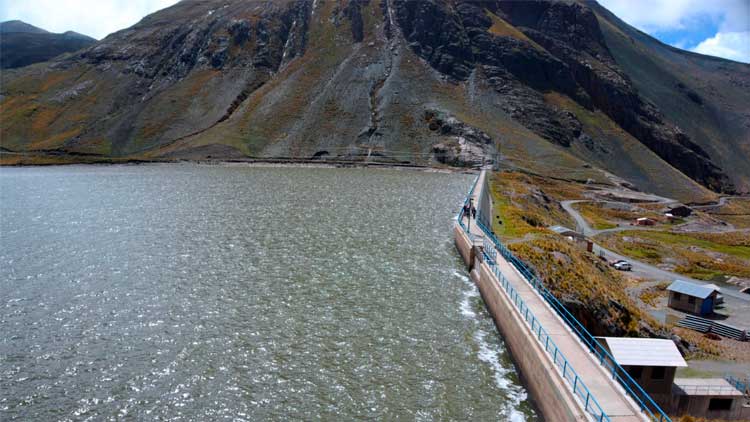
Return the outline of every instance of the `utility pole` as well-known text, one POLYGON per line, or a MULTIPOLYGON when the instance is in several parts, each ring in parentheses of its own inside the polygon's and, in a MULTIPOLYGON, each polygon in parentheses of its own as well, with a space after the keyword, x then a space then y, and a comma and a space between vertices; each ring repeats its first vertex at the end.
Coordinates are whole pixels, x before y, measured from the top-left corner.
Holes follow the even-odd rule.
POLYGON ((471 221, 471 217, 473 204, 473 198, 469 198, 469 206, 467 215, 467 219, 468 223, 467 226, 467 230, 470 234, 471 221))
POLYGON ((494 156, 493 170, 499 172, 500 170, 501 150, 501 146, 499 140, 497 143, 496 141, 496 146, 494 156))

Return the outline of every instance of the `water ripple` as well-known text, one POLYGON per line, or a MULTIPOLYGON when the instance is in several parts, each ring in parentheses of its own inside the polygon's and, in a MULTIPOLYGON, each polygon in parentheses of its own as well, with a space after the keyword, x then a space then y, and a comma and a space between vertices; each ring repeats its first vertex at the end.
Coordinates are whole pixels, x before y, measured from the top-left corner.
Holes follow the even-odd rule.
POLYGON ((471 181, 468 176, 375 170, 289 169, 161 165, 157 166, 68 167, 0 169, 0 324, 3 328, 0 351, 0 420, 214 420, 362 419, 465 420, 537 420, 475 287, 467 278, 451 241, 452 214, 471 181))

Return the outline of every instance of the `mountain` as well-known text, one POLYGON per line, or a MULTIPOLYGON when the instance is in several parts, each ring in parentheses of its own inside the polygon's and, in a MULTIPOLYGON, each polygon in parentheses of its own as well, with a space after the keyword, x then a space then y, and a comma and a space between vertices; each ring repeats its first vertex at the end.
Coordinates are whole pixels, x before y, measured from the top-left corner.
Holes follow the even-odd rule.
POLYGON ((25 33, 44 34, 48 34, 49 32, 40 28, 31 25, 19 20, 12 20, 10 21, 0 22, 0 34, 13 33, 25 33))
POLYGON ((593 1, 414 0, 184 0, 80 52, 43 65, 1 72, 0 137, 4 150, 69 156, 179 159, 265 157, 474 165, 501 155, 504 164, 558 177, 622 180, 639 188, 686 200, 704 200, 717 192, 749 192, 750 180, 750 65, 676 50, 632 28, 593 1))
POLYGON ((70 31, 60 34, 51 33, 21 21, 15 20, 0 23, 0 69, 17 68, 40 62, 47 61, 64 53, 74 52, 90 46, 97 41, 93 38, 70 31))

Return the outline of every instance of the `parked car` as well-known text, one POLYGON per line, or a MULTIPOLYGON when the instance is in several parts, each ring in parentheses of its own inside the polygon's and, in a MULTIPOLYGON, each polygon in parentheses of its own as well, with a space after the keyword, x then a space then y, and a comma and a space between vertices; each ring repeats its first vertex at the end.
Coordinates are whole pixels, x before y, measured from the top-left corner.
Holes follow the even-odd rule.
POLYGON ((614 268, 621 271, 630 271, 632 270, 632 266, 629 262, 622 260, 622 261, 615 263, 614 268))

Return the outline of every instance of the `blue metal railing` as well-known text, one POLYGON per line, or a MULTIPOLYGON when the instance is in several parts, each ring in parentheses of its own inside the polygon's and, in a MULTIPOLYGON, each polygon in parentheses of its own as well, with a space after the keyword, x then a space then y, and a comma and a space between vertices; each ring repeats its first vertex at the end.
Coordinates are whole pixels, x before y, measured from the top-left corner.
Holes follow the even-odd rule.
POLYGON ((742 380, 730 374, 726 374, 725 379, 733 386, 738 390, 744 394, 750 394, 750 377, 746 380, 742 380))
MULTIPOLYGON (((611 355, 559 301, 534 274, 530 267, 511 253, 496 237, 493 232, 477 220, 476 223, 491 243, 489 249, 495 249, 522 274, 524 278, 556 312, 579 338, 584 345, 592 352, 613 377, 636 402, 642 410, 653 420, 664 422, 671 422, 670 418, 665 413, 642 388, 616 361, 611 355)), ((495 256, 488 255, 494 262, 495 256)))
POLYGON ((464 208, 469 202, 471 198, 481 175, 480 173, 475 179, 466 198, 463 203, 457 215, 456 220, 459 225, 471 238, 471 234, 469 228, 465 225, 463 221, 464 213, 464 208))
POLYGON ((545 350, 551 357, 556 367, 560 370, 563 377, 570 385, 575 395, 579 397, 584 406, 584 410, 591 415, 596 422, 610 421, 609 417, 604 411, 601 406, 552 339, 509 281, 504 277, 496 263, 496 251, 485 237, 484 258, 517 309, 545 350))

